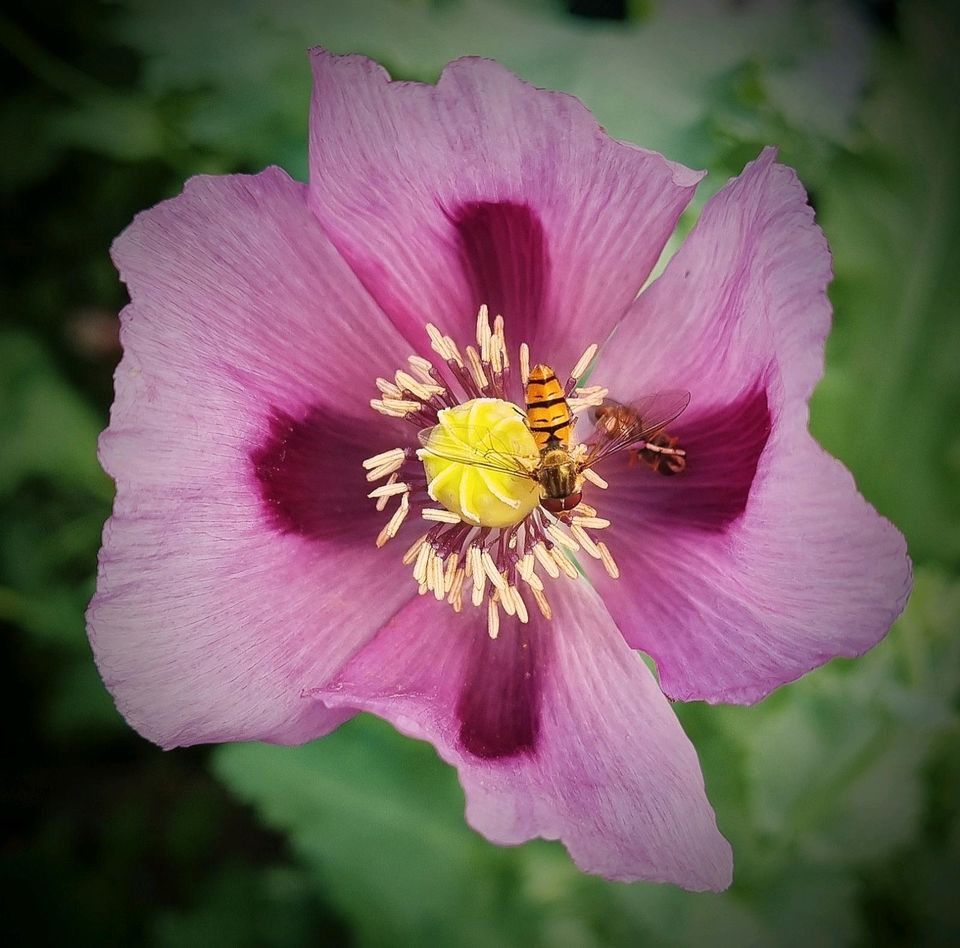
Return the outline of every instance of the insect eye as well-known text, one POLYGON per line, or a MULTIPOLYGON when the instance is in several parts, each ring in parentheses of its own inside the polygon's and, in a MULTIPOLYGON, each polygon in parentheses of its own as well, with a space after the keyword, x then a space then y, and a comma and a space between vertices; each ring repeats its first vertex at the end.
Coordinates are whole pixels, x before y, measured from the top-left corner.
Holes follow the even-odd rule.
POLYGON ((567 496, 560 498, 552 498, 548 497, 541 500, 542 506, 551 513, 557 514, 574 509, 581 502, 582 496, 582 491, 577 491, 567 496))

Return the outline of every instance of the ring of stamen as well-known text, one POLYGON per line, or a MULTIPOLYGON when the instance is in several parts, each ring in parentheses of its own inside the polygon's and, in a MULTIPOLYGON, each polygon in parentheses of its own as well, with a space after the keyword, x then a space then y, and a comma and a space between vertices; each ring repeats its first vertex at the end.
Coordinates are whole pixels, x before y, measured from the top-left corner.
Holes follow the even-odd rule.
MULTIPOLYGON (((582 501, 574 509, 555 516, 542 507, 517 504, 515 522, 493 525, 481 518, 472 523, 433 486, 438 474, 413 449, 396 447, 363 461, 367 481, 375 485, 368 494, 380 511, 396 500, 397 505, 375 542, 381 547, 398 534, 412 514, 428 527, 405 551, 401 562, 410 567, 420 595, 431 594, 460 613, 466 600, 479 609, 486 604, 488 634, 495 640, 501 629, 501 611, 523 623, 529 622, 528 596, 548 621, 553 614, 539 570, 551 580, 581 577, 573 556, 581 550, 600 563, 611 577, 618 578, 620 572, 607 545, 590 534, 608 528, 610 521, 598 516, 596 508, 582 501)), ((396 371, 394 379, 376 378, 379 397, 370 400, 371 407, 385 416, 407 420, 420 432, 437 427, 449 412, 461 411, 474 399, 502 403, 522 418, 525 412, 507 399, 512 379, 502 315, 491 324, 487 306, 481 306, 477 316, 476 342, 461 350, 453 339, 429 323, 425 329, 440 364, 415 353, 407 358, 408 367, 396 371)), ((571 413, 601 405, 608 394, 603 386, 578 387, 580 378, 592 367, 598 348, 591 344, 577 362, 564 391, 571 413)), ((487 474, 477 480, 511 510, 520 487, 529 494, 531 487, 520 475, 502 485, 487 474)), ((520 343, 518 364, 520 385, 525 386, 530 372, 530 351, 526 343, 520 343)), ((608 485, 593 469, 584 468, 582 478, 599 489, 608 485)), ((581 458, 586 447, 579 445, 570 452, 581 458)))

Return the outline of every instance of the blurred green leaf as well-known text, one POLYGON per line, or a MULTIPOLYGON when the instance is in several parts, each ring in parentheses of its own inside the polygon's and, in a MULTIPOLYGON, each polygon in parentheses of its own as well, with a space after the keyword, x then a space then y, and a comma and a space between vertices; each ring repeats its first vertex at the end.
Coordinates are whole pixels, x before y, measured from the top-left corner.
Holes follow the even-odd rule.
POLYGON ((850 466, 866 496, 906 532, 914 558, 960 566, 960 377, 956 362, 960 346, 960 321, 956 317, 960 286, 960 110, 960 65, 955 53, 960 41, 960 19, 955 8, 919 3, 903 6, 906 50, 888 49, 881 61, 876 86, 863 117, 864 129, 856 149, 840 159, 831 170, 831 186, 820 194, 820 218, 838 263, 834 286, 835 326, 827 351, 831 372, 816 393, 813 405, 814 430, 821 442, 850 466))
POLYGON ((3 449, 0 453, 0 496, 9 493, 27 477, 40 476, 72 489, 83 488, 97 498, 112 499, 112 486, 97 462, 96 443, 101 424, 76 391, 63 380, 38 342, 24 333, 5 331, 0 334, 0 435, 3 439, 3 449))
POLYGON ((777 873, 757 896, 755 902, 757 915, 765 922, 773 936, 768 943, 776 948, 839 948, 864 943, 864 931, 858 902, 859 894, 857 882, 851 875, 835 869, 784 861, 777 873))
MULTIPOLYGON (((72 662, 54 677, 52 696, 46 708, 44 724, 50 736, 61 744, 98 736, 108 732, 121 733, 126 726, 104 685, 87 649, 82 659, 72 662)), ((85 638, 81 635, 80 641, 85 644, 85 638)))
POLYGON ((839 660, 793 684, 759 709, 741 735, 749 754, 749 774, 756 822, 779 846, 794 849, 817 864, 856 865, 891 854, 917 833, 925 800, 924 769, 937 736, 949 733, 959 725, 955 704, 960 691, 960 643, 955 634, 960 625, 960 585, 921 571, 907 612, 883 644, 854 663, 839 660))
POLYGON ((647 944, 676 948, 698 948, 708 944, 712 948, 773 948, 778 943, 773 931, 764 924, 750 902, 731 891, 723 894, 691 893, 669 887, 636 885, 613 888, 614 910, 630 920, 634 934, 632 939, 621 939, 618 944, 647 944))
POLYGON ((82 99, 80 103, 69 109, 57 110, 48 122, 49 133, 54 141, 63 146, 80 147, 120 160, 144 160, 160 155, 164 144, 163 128, 160 117, 153 103, 145 95, 134 92, 114 92, 106 90, 82 99))
POLYGON ((151 944, 159 948, 313 948, 318 945, 342 944, 342 934, 323 915, 312 881, 307 874, 290 868, 280 867, 257 868, 236 865, 224 867, 197 895, 196 903, 188 910, 162 912, 156 920, 151 944))
POLYGON ((663 4, 634 23, 588 22, 563 15, 561 4, 496 0, 359 0, 350 4, 317 4, 309 0, 295 0, 269 5, 253 0, 211 0, 200 17, 191 3, 125 0, 128 11, 119 28, 119 37, 146 57, 145 87, 157 98, 188 93, 180 120, 185 139, 257 167, 279 162, 298 178, 306 175, 306 118, 309 94, 306 48, 318 44, 338 53, 360 52, 383 62, 395 77, 434 81, 447 61, 470 54, 494 57, 535 85, 579 95, 611 133, 694 165, 727 168, 725 158, 736 123, 748 123, 747 140, 765 142, 771 127, 782 133, 785 122, 807 122, 814 111, 828 132, 843 139, 863 81, 865 62, 849 55, 849 45, 865 46, 862 26, 852 14, 836 14, 825 3, 811 9, 795 1, 723 6, 706 2, 663 4), (771 100, 759 85, 756 91, 771 114, 758 124, 756 100, 730 108, 740 94, 738 71, 750 64, 771 72, 771 100), (827 75, 832 91, 828 109, 801 98, 810 78, 827 75))
MULTIPOLYGON (((85 658, 89 658, 84 635, 83 611, 90 596, 85 584, 80 588, 56 585, 44 574, 38 584, 30 583, 34 590, 40 585, 40 591, 35 594, 10 587, 0 587, 0 619, 17 623, 37 641, 71 651, 81 650, 85 658)), ((4 562, 17 553, 19 547, 14 545, 12 549, 4 549, 4 562)), ((7 547, 7 537, 3 544, 7 547)))
POLYGON ((807 139, 851 144, 865 87, 868 81, 871 35, 857 5, 820 0, 806 7, 805 21, 811 37, 801 49, 801 54, 783 58, 766 69, 762 78, 764 99, 781 115, 788 126, 801 131, 807 139))
POLYGON ((44 97, 35 93, 22 93, 15 95, 7 95, 0 108, 0 140, 7 142, 17 141, 17 147, 0 149, 0 193, 5 197, 33 184, 49 173, 57 158, 57 150, 52 141, 45 120, 47 103, 44 97))
POLYGON ((319 742, 296 749, 250 744, 220 748, 215 755, 215 770, 240 798, 256 806, 267 824, 287 832, 296 851, 319 872, 332 901, 356 927, 365 945, 430 944, 497 945, 516 944, 510 909, 511 880, 499 851, 470 830, 464 822, 462 797, 453 770, 442 764, 428 745, 400 738, 388 725, 371 718, 359 718, 319 742))

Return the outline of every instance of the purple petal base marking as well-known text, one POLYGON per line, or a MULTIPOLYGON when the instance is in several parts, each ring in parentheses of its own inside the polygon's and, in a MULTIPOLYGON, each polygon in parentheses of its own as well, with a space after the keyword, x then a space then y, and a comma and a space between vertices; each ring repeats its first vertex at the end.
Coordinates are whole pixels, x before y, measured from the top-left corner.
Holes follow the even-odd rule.
POLYGON ((454 218, 463 218, 462 230, 478 226, 496 236, 520 237, 520 258, 535 243, 518 207, 535 211, 550 257, 550 274, 532 279, 517 300, 503 278, 505 320, 544 359, 571 365, 589 341, 603 339, 632 302, 660 254, 702 174, 665 160, 662 156, 609 138, 582 104, 571 96, 534 89, 494 62, 470 57, 447 65, 436 86, 392 81, 384 68, 360 56, 337 57, 316 48, 311 55, 315 82, 310 117, 310 206, 355 274, 412 345, 420 343, 425 315, 458 341, 473 329, 477 306, 474 292, 497 287, 474 285, 476 275, 486 283, 490 273, 464 272, 463 247, 454 218), (541 324, 529 314, 538 292, 548 310, 535 315, 550 318, 541 324), (472 202, 499 210, 480 212, 478 221, 463 215, 472 202), (508 309, 516 302, 528 311, 524 317, 508 309))
POLYGON ((396 554, 385 556, 372 541, 383 520, 370 500, 360 461, 395 444, 395 429, 356 400, 377 375, 391 373, 410 349, 371 300, 305 205, 305 188, 276 168, 256 176, 198 177, 187 183, 182 194, 138 216, 112 248, 132 301, 121 316, 124 356, 116 372, 116 400, 100 446, 103 465, 118 483, 113 516, 105 527, 97 590, 88 613, 89 638, 104 680, 131 726, 164 747, 234 739, 300 743, 328 732, 353 712, 346 708, 331 711, 302 693, 333 675, 411 596, 410 575, 396 554))
POLYGON ((498 639, 486 642, 485 617, 473 608, 439 621, 436 601, 418 596, 346 664, 338 674, 311 694, 330 706, 366 710, 387 718, 403 733, 433 742, 442 758, 457 766, 465 793, 469 824, 495 843, 513 845, 535 836, 562 839, 580 868, 616 879, 666 881, 694 889, 720 889, 730 884, 731 850, 719 833, 705 794, 696 756, 651 673, 626 644, 588 583, 562 580, 550 589, 555 618, 548 622, 532 610, 528 627, 513 617, 503 618, 498 639), (475 735, 494 738, 479 756, 463 745, 467 722, 475 735), (517 712, 535 728, 533 747, 523 747, 522 727, 507 722, 517 712), (533 685, 522 687, 528 662, 538 668, 533 685), (497 699, 505 706, 501 715, 492 710, 497 699), (473 715, 464 719, 465 705, 473 715))
POLYGON ((682 474, 672 477, 658 475, 644 466, 629 466, 623 455, 613 458, 603 469, 602 474, 618 497, 628 496, 630 506, 646 525, 652 520, 674 528, 690 528, 711 532, 721 532, 741 517, 745 510, 760 458, 773 428, 766 387, 759 379, 755 387, 730 404, 701 413, 688 420, 682 417, 669 432, 679 437, 681 447, 687 451, 687 468, 682 474))
POLYGON ((488 760, 500 759, 535 751, 540 725, 541 684, 547 653, 534 631, 528 626, 518 626, 505 641, 491 639, 482 626, 473 632, 474 639, 456 712, 460 722, 459 743, 464 750, 476 757, 488 760))
POLYGON ((512 344, 531 340, 539 319, 550 317, 543 309, 549 277, 550 263, 542 222, 528 205, 512 202, 472 202, 460 206, 450 217, 456 231, 465 278, 474 299, 469 312, 475 313, 481 304, 487 304, 492 315, 502 314, 509 319, 508 328, 512 344))
POLYGON ((321 405, 313 405, 299 420, 278 409, 273 409, 269 418, 269 431, 263 443, 250 453, 250 458, 268 520, 276 530, 318 541, 336 541, 356 545, 359 536, 377 533, 385 517, 366 496, 370 488, 365 479, 361 461, 379 451, 383 433, 375 441, 369 425, 338 414, 321 405))

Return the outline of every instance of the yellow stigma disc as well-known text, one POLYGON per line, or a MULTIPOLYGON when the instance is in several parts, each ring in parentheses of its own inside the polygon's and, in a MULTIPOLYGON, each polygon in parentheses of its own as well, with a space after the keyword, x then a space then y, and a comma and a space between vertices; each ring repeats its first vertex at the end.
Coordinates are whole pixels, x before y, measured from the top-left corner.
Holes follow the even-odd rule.
POLYGON ((541 502, 538 482, 522 473, 535 471, 539 460, 539 452, 522 410, 513 404, 500 399, 478 398, 438 413, 439 424, 433 429, 425 446, 418 453, 426 471, 429 495, 448 510, 459 515, 466 523, 487 527, 506 527, 520 522, 541 502))

